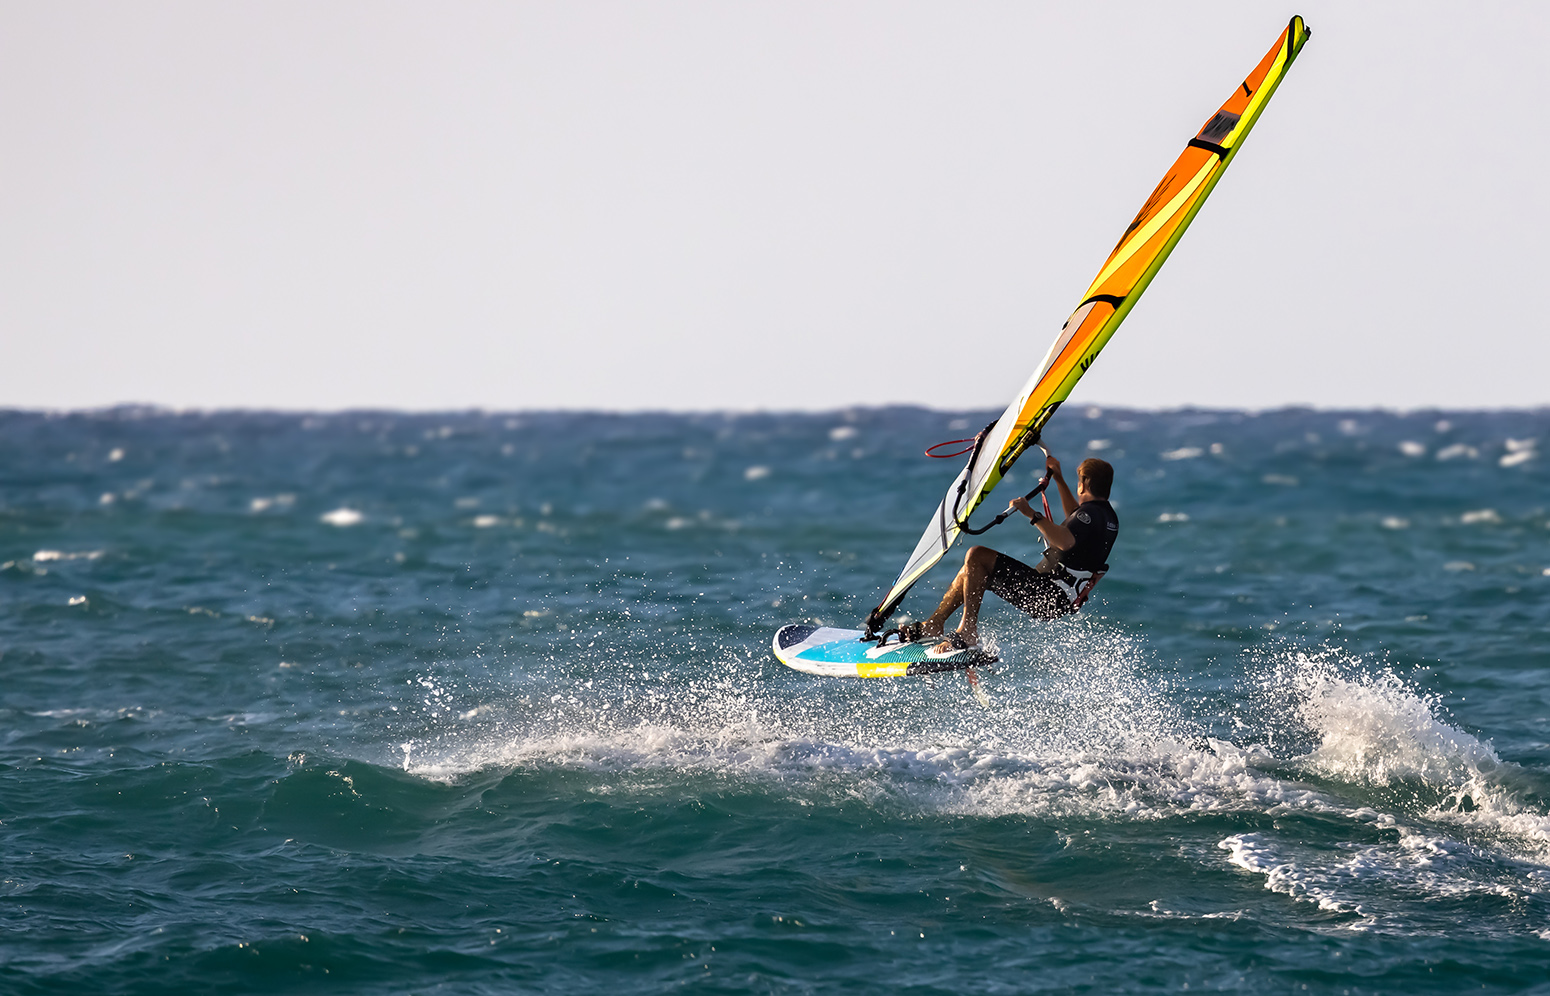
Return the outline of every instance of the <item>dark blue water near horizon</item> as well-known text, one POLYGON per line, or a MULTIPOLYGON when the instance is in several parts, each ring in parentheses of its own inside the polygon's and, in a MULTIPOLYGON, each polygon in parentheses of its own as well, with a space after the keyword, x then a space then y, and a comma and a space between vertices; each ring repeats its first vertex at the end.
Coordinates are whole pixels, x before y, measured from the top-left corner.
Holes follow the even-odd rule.
MULTIPOLYGON (((943 992, 1550 993, 1550 412, 1129 411, 1071 406, 1052 422, 1046 441, 1068 463, 1096 454, 1114 462, 1121 535, 1096 601, 1079 619, 1034 624, 992 601, 984 623, 1003 660, 982 675, 992 706, 978 706, 959 675, 876 681, 820 679, 783 669, 768 648, 782 622, 857 623, 900 568, 957 465, 920 457, 924 446, 977 430, 993 413, 891 408, 799 414, 0 412, 0 932, 0 993, 943 992)), ((1031 530, 1011 522, 984 540, 1015 555, 1036 556, 1031 530)), ((940 568, 904 606, 923 615, 951 574, 940 568)), ((1024 490, 1037 474, 1028 460, 1003 490, 1024 490)))

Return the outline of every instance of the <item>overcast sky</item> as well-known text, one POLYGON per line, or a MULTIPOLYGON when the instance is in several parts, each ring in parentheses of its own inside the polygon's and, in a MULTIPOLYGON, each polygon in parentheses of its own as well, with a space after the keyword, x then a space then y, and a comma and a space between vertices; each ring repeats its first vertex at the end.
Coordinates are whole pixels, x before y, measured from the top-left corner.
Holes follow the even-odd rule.
POLYGON ((1073 401, 1142 406, 1532 407, 1550 403, 1550 341, 1545 314, 1550 4, 1318 2, 822 2, 62 3, 4 1, 0 13, 0 406, 67 408, 139 401, 180 407, 403 408, 807 409, 897 403, 1000 409, 1039 360, 1130 219, 1186 142, 1271 46, 1293 12, 1305 16, 1314 35, 1191 230, 1076 393, 1073 401))

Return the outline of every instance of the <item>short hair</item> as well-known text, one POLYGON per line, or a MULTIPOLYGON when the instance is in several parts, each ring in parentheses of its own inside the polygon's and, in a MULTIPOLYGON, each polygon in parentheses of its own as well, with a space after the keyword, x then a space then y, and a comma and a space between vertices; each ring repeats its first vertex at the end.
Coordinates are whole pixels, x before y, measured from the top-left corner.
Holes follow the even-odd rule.
POLYGON ((1114 474, 1112 465, 1101 459, 1093 457, 1084 460, 1078 467, 1078 475, 1087 479, 1089 492, 1096 497, 1107 499, 1110 494, 1114 474))

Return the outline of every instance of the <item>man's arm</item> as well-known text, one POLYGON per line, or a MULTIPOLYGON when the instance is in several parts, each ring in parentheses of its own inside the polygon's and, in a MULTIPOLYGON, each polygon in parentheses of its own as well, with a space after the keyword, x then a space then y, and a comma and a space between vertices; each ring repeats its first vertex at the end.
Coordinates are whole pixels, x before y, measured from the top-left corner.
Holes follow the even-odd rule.
POLYGON ((1018 497, 1011 501, 1010 506, 1021 512, 1031 520, 1049 545, 1062 551, 1070 550, 1076 543, 1075 535, 1063 524, 1055 522, 1034 509, 1026 499, 1018 497))
MULTIPOLYGON (((1047 457, 1046 466, 1052 472, 1053 478, 1059 490, 1065 516, 1069 518, 1076 511, 1080 504, 1075 497, 1063 477, 1059 460, 1052 455, 1047 457)), ((1068 550, 1069 546, 1064 546, 1060 548, 1068 550)))

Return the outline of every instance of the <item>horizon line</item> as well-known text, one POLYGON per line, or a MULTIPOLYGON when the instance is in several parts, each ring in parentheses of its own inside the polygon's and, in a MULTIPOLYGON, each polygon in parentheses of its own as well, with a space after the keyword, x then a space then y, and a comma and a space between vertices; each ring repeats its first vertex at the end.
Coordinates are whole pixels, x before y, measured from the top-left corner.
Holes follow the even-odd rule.
MULTIPOLYGON (((463 408, 399 408, 366 405, 331 408, 237 406, 227 407, 183 406, 153 403, 129 402, 95 406, 67 407, 22 407, 0 406, 0 416, 33 415, 56 417, 132 414, 142 417, 236 415, 310 416, 391 415, 410 417, 449 416, 502 416, 601 415, 623 417, 648 416, 720 416, 727 417, 852 415, 865 412, 912 411, 944 414, 995 413, 995 407, 946 408, 914 403, 841 405, 830 408, 657 408, 559 407, 501 408, 474 406, 463 408)), ((1420 414, 1550 413, 1550 402, 1535 406, 1455 407, 1432 405, 1409 407, 1385 406, 1329 406, 1295 403, 1258 407, 1197 404, 1151 407, 1090 403, 1069 406, 1087 418, 1097 418, 1108 412, 1156 415, 1183 413, 1241 414, 1254 417, 1285 412, 1410 416, 1420 414)))

